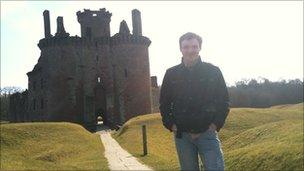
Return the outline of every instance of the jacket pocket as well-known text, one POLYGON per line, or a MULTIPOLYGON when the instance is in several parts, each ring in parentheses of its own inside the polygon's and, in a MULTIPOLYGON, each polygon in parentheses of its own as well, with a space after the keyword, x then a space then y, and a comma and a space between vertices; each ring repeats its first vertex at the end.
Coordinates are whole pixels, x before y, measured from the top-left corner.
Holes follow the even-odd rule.
POLYGON ((196 130, 200 130, 204 128, 208 127, 211 122, 212 118, 212 116, 206 113, 202 113, 198 112, 200 113, 188 113, 177 115, 176 116, 176 123, 179 127, 180 128, 184 130, 190 130, 192 129, 196 130))

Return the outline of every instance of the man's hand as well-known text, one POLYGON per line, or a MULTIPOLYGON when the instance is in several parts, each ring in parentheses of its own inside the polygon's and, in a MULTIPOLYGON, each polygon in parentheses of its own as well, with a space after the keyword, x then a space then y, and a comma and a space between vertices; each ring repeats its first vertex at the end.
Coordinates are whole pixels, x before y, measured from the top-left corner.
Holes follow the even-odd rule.
POLYGON ((217 130, 217 126, 213 123, 212 122, 209 126, 209 130, 217 131, 215 130, 217 130))
POLYGON ((175 124, 173 124, 171 130, 174 132, 178 131, 177 130, 177 128, 175 124))

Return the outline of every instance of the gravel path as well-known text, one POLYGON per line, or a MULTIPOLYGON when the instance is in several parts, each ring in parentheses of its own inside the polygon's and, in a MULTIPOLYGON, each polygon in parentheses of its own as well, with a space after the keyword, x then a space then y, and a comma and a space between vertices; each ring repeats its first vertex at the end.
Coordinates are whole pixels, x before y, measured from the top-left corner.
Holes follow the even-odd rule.
POLYGON ((105 149, 105 157, 107 158, 109 165, 110 170, 153 170, 147 166, 142 164, 133 156, 125 150, 118 144, 116 140, 112 138, 110 134, 111 130, 104 126, 97 131, 98 135, 99 134, 105 149))

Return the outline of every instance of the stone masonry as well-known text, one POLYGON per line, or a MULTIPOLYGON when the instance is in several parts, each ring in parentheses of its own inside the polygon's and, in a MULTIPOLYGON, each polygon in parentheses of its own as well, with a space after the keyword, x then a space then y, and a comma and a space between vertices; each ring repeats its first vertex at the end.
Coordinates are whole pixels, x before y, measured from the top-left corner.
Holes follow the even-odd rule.
POLYGON ((45 37, 39 41, 38 46, 41 50, 41 54, 37 63, 31 71, 27 73, 28 79, 28 88, 25 93, 11 96, 10 110, 11 122, 46 121, 64 121, 78 123, 90 130, 94 130, 96 125, 98 115, 102 117, 105 125, 112 127, 123 124, 129 119, 135 116, 150 113, 156 110, 154 106, 158 106, 158 89, 156 77, 150 78, 150 72, 148 48, 151 42, 150 39, 142 35, 141 15, 140 11, 136 9, 132 10, 132 23, 133 29, 131 34, 126 22, 123 20, 120 24, 119 32, 112 36, 110 33, 110 23, 112 14, 104 8, 94 11, 85 9, 76 13, 81 30, 81 36, 70 36, 64 27, 63 17, 57 17, 57 30, 55 35, 51 35, 49 11, 47 10, 43 11, 45 37), (157 94, 152 96, 152 92, 157 94))

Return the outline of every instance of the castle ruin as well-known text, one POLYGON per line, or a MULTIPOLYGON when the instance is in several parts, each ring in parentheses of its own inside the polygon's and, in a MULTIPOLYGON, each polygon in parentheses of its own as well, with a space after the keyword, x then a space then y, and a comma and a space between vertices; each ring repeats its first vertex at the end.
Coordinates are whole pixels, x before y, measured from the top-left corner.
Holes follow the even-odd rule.
POLYGON ((133 29, 131 34, 126 22, 123 20, 120 24, 119 32, 112 36, 110 33, 110 23, 112 14, 104 8, 96 11, 85 9, 76 13, 81 30, 81 36, 70 36, 64 27, 63 17, 57 17, 57 30, 55 35, 51 35, 49 10, 43 11, 45 37, 39 41, 38 46, 41 50, 41 54, 37 63, 31 71, 27 73, 28 79, 28 88, 25 92, 13 94, 10 99, 10 122, 17 122, 44 121, 64 121, 78 123, 90 130, 94 130, 97 123, 97 117, 102 116, 105 125, 112 127, 123 124, 129 119, 135 116, 150 113, 155 110, 152 104, 158 97, 152 96, 152 91, 158 89, 156 77, 152 77, 152 83, 150 78, 149 57, 148 48, 151 42, 150 39, 142 35, 141 12, 136 9, 132 10, 132 23, 133 29))

